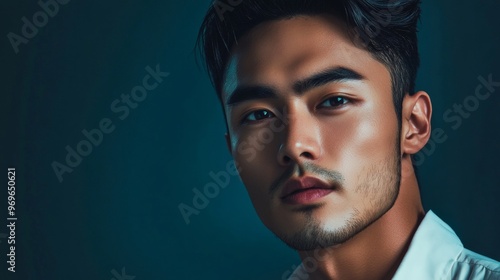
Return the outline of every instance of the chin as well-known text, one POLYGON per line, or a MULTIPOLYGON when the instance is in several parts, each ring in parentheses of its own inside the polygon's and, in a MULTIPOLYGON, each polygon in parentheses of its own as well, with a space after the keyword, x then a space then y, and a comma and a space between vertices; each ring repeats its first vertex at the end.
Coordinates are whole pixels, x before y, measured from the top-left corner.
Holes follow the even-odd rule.
POLYGON ((387 212, 382 209, 376 215, 372 211, 372 215, 365 214, 363 215, 356 209, 351 209, 337 212, 325 205, 318 207, 313 207, 310 209, 305 209, 300 213, 296 213, 288 219, 286 223, 280 222, 280 228, 270 229, 275 235, 291 248, 300 251, 308 251, 323 248, 337 246, 346 242, 377 220, 387 212))

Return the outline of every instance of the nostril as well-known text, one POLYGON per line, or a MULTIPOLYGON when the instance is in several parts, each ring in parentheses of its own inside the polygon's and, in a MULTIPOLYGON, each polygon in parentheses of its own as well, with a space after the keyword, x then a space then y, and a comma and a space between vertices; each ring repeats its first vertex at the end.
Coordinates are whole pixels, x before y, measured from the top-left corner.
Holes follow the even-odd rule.
POLYGON ((291 158, 290 157, 285 155, 283 158, 283 162, 286 164, 288 164, 291 160, 291 158))
POLYGON ((304 158, 312 159, 313 157, 313 155, 309 152, 303 152, 301 155, 301 157, 306 157, 304 158))

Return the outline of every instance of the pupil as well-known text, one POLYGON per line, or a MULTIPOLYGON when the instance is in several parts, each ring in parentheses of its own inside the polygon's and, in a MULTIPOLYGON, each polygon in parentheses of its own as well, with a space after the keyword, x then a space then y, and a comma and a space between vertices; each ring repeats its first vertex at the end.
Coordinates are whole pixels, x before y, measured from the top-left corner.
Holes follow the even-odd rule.
POLYGON ((334 99, 334 103, 335 105, 339 105, 343 104, 343 98, 341 97, 335 97, 334 99))

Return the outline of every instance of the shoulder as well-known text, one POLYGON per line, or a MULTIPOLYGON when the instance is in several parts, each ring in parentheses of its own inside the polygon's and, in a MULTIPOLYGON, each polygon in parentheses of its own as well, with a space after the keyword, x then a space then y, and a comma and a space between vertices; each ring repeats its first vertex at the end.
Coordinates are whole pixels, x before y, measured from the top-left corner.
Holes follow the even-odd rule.
POLYGON ((500 263, 497 261, 474 252, 464 248, 453 263, 451 267, 450 272, 451 279, 500 279, 500 263))

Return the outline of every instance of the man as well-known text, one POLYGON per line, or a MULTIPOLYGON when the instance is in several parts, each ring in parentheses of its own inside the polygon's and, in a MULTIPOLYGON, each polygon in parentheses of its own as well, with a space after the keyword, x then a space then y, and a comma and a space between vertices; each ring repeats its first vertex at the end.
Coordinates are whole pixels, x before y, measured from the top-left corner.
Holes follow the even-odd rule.
POLYGON ((500 279, 500 266, 498 262, 465 249, 453 231, 431 211, 425 213, 421 202, 418 183, 412 163, 412 156, 425 146, 430 136, 432 107, 429 95, 422 91, 414 92, 415 78, 419 62, 416 27, 420 12, 419 1, 328 0, 242 0, 224 4, 218 0, 209 10, 200 30, 200 43, 212 81, 220 98, 227 124, 226 141, 257 213, 264 224, 285 243, 298 251, 304 263, 291 274, 282 276, 295 279, 500 279))

